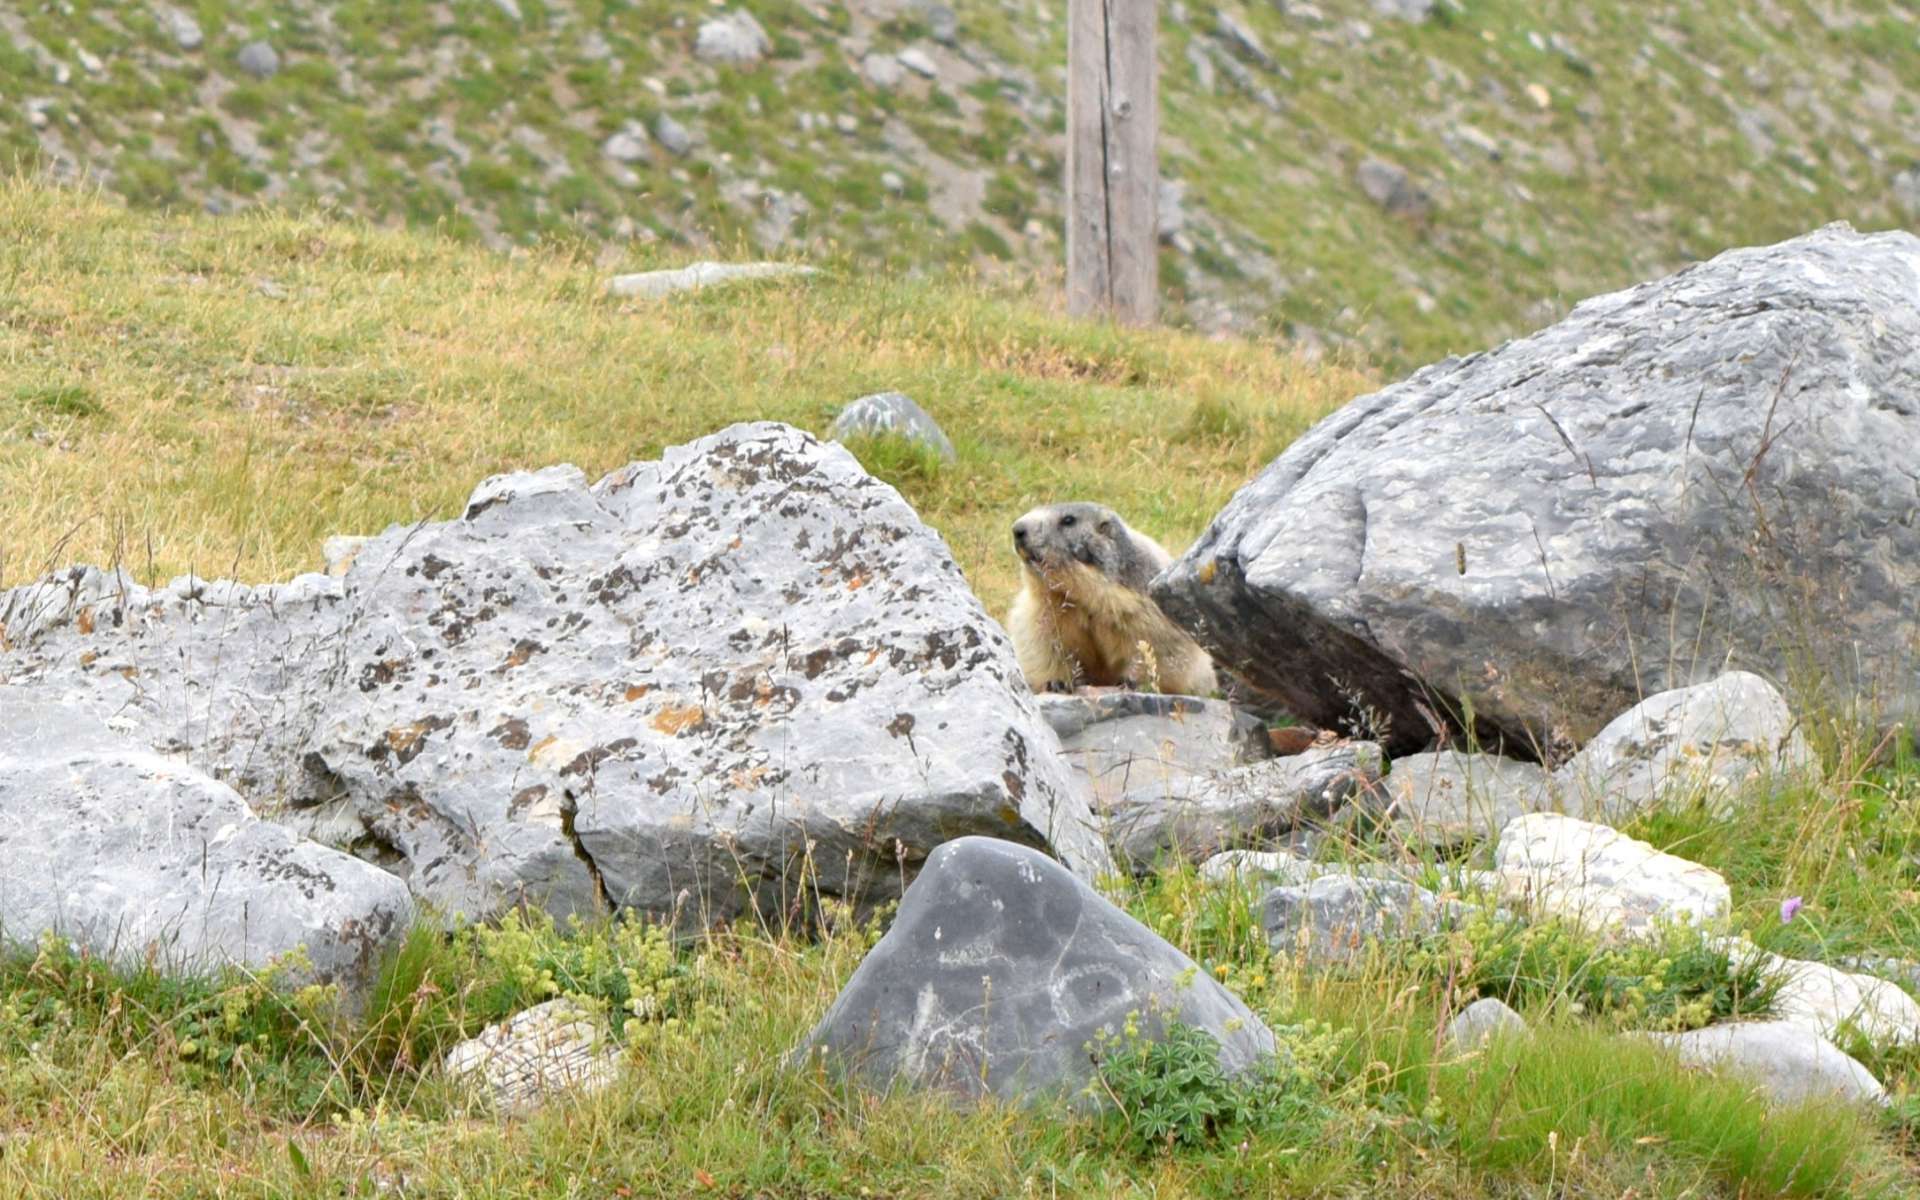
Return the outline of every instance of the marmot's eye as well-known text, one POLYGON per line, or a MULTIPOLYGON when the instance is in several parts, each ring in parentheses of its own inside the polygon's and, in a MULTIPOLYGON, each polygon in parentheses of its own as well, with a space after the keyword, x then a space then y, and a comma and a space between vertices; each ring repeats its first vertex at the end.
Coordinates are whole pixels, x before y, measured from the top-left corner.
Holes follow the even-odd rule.
POLYGON ((1060 522, 1061 528, 1071 527, 1076 524, 1077 518, 1073 514, 1069 514, 1062 517, 1060 522))

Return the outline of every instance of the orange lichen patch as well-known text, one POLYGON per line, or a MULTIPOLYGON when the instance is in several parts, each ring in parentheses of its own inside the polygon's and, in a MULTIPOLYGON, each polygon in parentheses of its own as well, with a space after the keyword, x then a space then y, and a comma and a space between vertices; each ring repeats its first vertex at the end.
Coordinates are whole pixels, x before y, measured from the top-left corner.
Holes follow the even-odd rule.
POLYGON ((998 815, 1008 826, 1016 826, 1021 825, 1024 819, 1018 810, 1009 804, 1001 808, 998 815))
POLYGON ((743 541, 738 535, 729 543, 728 550, 737 550, 743 545, 743 541))
POLYGON ((624 693, 625 700, 630 703, 638 700, 648 694, 651 690, 650 686, 641 684, 627 686, 624 693))
POLYGON ((556 744, 559 740, 558 735, 550 735, 532 746, 528 753, 528 758, 535 758, 556 744))
POLYGON ((505 659, 503 666, 509 669, 525 665, 532 657, 536 647, 531 641, 523 640, 515 645, 505 659))
POLYGON ((866 659, 866 665, 872 665, 880 655, 880 648, 876 646, 870 650, 869 654, 866 659))
POLYGON ((417 752, 418 747, 433 727, 429 722, 423 720, 389 730, 384 736, 386 743, 391 750, 404 759, 417 752))
POLYGON ((130 681, 136 678, 139 673, 137 669, 130 666, 119 668, 119 673, 126 679, 130 681))
POLYGON ((668 705, 656 713, 651 722, 652 727, 660 732, 672 735, 677 735, 704 722, 705 715, 704 708, 698 705, 680 707, 668 705))
POLYGON ((99 653, 94 651, 87 651, 80 655, 79 660, 82 666, 91 666, 99 657, 99 653))
POLYGON ((848 582, 849 590, 857 591, 868 584, 871 580, 871 576, 864 573, 860 573, 852 577, 848 582))
POLYGON ((756 788, 768 773, 768 767, 761 765, 746 769, 735 770, 729 774, 729 783, 736 789, 756 788))
POLYGON ((95 629, 95 619, 91 608, 84 608, 78 611, 77 622, 79 630, 82 634, 92 634, 95 629))
POLYGON ((1218 559, 1209 559, 1198 567, 1196 575, 1199 582, 1204 586, 1212 583, 1217 573, 1218 559))

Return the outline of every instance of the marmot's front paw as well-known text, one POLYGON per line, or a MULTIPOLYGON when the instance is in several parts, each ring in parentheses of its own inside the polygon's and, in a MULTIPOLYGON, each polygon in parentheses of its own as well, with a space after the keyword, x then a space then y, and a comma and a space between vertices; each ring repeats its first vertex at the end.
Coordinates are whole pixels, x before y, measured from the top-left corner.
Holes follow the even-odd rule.
POLYGON ((1070 694, 1073 690, 1070 682, 1063 680, 1053 680, 1048 682, 1040 689, 1043 694, 1070 694))

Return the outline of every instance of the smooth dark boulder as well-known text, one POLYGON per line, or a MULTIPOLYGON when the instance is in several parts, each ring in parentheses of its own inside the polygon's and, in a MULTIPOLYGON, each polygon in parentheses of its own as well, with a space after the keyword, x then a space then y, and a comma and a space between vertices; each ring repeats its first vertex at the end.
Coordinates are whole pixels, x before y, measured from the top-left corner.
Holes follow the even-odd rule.
POLYGON ((1080 1098, 1095 1071, 1088 1047, 1102 1033, 1118 1035, 1134 1013, 1145 1036, 1158 1034, 1168 1017, 1206 1030, 1221 1042, 1220 1065, 1231 1073, 1249 1069, 1276 1050, 1272 1032, 1240 1001, 1179 951, 1043 854, 1000 840, 969 836, 937 849, 903 899, 894 925, 868 955, 794 1057, 819 1056, 829 1069, 879 1089, 903 1085, 942 1089, 964 1099, 991 1097, 1034 1104, 1049 1098, 1080 1098))
POLYGON ((1460 725, 1470 708, 1483 746, 1557 761, 1645 696, 1744 668, 1782 684, 1827 680, 1840 698, 1859 698, 1887 722, 1915 717, 1920 686, 1920 473, 1913 467, 1920 420, 1920 242, 1904 232, 1864 235, 1838 224, 1779 245, 1733 251, 1667 278, 1586 301, 1561 323, 1492 351, 1437 363, 1324 419, 1238 494, 1153 588, 1157 601, 1226 665, 1307 721, 1384 738, 1393 754, 1429 743, 1434 718, 1460 725))

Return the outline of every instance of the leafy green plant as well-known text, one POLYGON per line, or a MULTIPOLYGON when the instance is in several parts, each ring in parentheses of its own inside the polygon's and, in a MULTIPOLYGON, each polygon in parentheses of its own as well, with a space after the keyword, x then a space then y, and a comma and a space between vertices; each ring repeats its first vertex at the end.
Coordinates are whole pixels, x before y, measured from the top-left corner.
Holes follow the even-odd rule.
POLYGON ((1461 996, 1495 996, 1519 1008, 1563 1005, 1570 1015, 1602 1019, 1622 1027, 1685 1030, 1736 1016, 1752 1016, 1766 1012, 1778 987, 1764 975, 1761 960, 1733 957, 1698 930, 1687 927, 1663 928, 1652 940, 1609 941, 1571 923, 1547 917, 1523 924, 1488 907, 1471 912, 1458 928, 1428 941, 1412 956, 1416 966, 1438 978, 1451 978, 1461 996))
POLYGON ((1340 1047, 1330 1028, 1307 1025, 1276 1031, 1281 1051, 1249 1070, 1232 1075, 1220 1066, 1221 1044, 1209 1031, 1177 1021, 1166 1021, 1157 1038, 1143 1031, 1140 1014, 1134 1013, 1120 1032, 1099 1035, 1089 1047, 1099 1069, 1091 1091, 1110 1105, 1110 1118, 1119 1140, 1138 1153, 1205 1145, 1243 1134, 1270 1134, 1285 1127, 1309 1139, 1335 1114, 1325 1088, 1340 1047))

